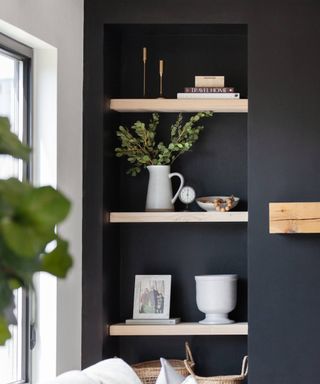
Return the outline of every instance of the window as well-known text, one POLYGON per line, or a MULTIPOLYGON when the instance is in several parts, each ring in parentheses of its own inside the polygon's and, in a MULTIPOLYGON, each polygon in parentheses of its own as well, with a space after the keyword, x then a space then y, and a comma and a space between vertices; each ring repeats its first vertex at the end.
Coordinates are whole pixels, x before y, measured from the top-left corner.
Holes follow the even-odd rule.
MULTIPOLYGON (((31 49, 0 34, 0 116, 5 116, 9 118, 11 125, 11 130, 18 135, 21 140, 29 144, 31 140, 30 121, 30 78, 32 51, 31 49)), ((9 327, 13 337, 2 347, 0 347, 0 384, 4 384, 20 382, 25 382, 28 380, 29 350, 29 310, 27 292, 19 288, 15 293, 15 313, 18 325, 9 327)), ((9 156, 0 156, 0 178, 18 177, 21 180, 28 180, 31 176, 31 166, 23 164, 21 160, 14 159, 9 156)))

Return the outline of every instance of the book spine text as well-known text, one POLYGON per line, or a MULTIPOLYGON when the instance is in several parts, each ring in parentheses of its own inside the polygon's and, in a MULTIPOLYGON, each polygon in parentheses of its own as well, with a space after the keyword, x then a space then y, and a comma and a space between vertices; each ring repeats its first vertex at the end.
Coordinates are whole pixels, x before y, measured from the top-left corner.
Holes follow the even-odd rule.
POLYGON ((178 93, 177 96, 178 99, 238 99, 240 98, 240 94, 238 93, 178 93))
POLYGON ((184 90, 185 93, 234 93, 234 88, 232 87, 185 87, 184 90))

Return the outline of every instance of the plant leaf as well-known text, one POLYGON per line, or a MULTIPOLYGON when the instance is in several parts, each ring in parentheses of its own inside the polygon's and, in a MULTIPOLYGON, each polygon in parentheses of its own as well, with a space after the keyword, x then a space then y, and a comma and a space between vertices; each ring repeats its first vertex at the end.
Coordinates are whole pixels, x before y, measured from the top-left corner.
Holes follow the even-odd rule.
POLYGON ((0 315, 0 345, 4 345, 7 340, 11 338, 11 335, 8 327, 8 323, 4 316, 0 315))
POLYGON ((141 170, 149 165, 163 165, 172 164, 176 158, 185 152, 189 151, 194 143, 198 140, 199 133, 203 127, 198 125, 198 121, 203 118, 212 116, 214 112, 200 112, 190 117, 186 123, 182 125, 183 118, 182 113, 179 114, 174 124, 171 125, 171 142, 167 144, 163 142, 155 142, 156 132, 159 122, 159 113, 153 113, 148 125, 138 120, 132 125, 130 130, 120 125, 116 134, 121 142, 121 146, 115 148, 116 157, 127 157, 130 167, 127 173, 133 176, 137 175, 141 170))
POLYGON ((12 292, 6 279, 4 274, 2 272, 0 275, 0 314, 9 306, 12 300, 13 296, 12 292))
POLYGON ((58 239, 56 248, 52 252, 44 254, 41 260, 41 270, 52 274, 58 277, 63 278, 65 277, 68 271, 71 267, 73 263, 71 257, 68 252, 68 242, 61 239, 58 239))
POLYGON ((8 117, 0 117, 0 154, 10 155, 16 158, 21 159, 27 161, 29 158, 30 151, 31 151, 29 147, 20 142, 19 138, 15 134, 10 131, 10 123, 8 117))
POLYGON ((0 180, 0 217, 11 216, 15 214, 17 208, 21 203, 24 196, 31 190, 32 186, 28 183, 22 182, 15 178, 11 178, 6 180, 0 180))
POLYGON ((58 223, 65 219, 70 209, 70 201, 66 198, 58 191, 47 185, 46 187, 34 188, 26 195, 22 202, 22 211, 25 216, 38 226, 48 228, 54 227, 58 223))
MULTIPOLYGON (((3 238, 0 237, 0 252, 1 256, 0 261, 0 268, 5 274, 2 280, 0 275, 0 291, 1 289, 1 282, 7 281, 10 289, 13 290, 16 286, 18 284, 24 287, 32 286, 32 278, 34 273, 40 270, 40 266, 39 253, 33 257, 28 257, 20 256, 15 253, 8 248, 4 243, 3 238), (10 284, 14 279, 17 283, 12 287, 10 284)), ((1 311, 1 303, 4 296, 0 294, 0 313, 1 311)))
POLYGON ((55 235, 53 229, 51 232, 47 231, 42 233, 36 230, 33 226, 29 224, 24 222, 20 223, 13 220, 9 218, 5 218, 1 220, 0 226, 1 232, 6 245, 10 249, 15 253, 24 257, 28 257, 32 258, 42 252, 44 248, 47 243, 55 238, 55 235))
POLYGON ((7 247, 13 251, 14 253, 23 257, 34 257, 38 255, 43 251, 46 244, 55 238, 55 225, 63 220, 70 210, 70 202, 59 192, 49 186, 45 187, 35 188, 16 179, 0 180, 0 231, 7 247))

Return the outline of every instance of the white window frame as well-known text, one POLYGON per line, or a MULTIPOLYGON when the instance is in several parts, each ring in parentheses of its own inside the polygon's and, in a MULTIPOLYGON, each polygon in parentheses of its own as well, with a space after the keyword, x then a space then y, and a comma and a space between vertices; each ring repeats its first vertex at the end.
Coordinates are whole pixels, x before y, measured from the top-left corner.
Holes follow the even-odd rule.
MULTIPOLYGON (((33 51, 32 80, 32 94, 33 98, 32 113, 32 148, 32 174, 30 178, 35 186, 47 185, 57 188, 57 86, 58 60, 57 49, 49 44, 18 29, 0 20, 0 32, 5 33, 18 42, 18 40, 31 47, 33 51)), ((38 383, 53 378, 57 375, 57 348, 58 334, 57 315, 58 311, 57 280, 54 276, 44 273, 40 273, 35 276, 34 283, 36 292, 31 297, 30 323, 36 336, 36 344, 29 355, 28 368, 28 383, 38 383)))
MULTIPOLYGON (((50 275, 43 278, 52 288, 50 296, 50 323, 41 324, 42 317, 37 324, 37 344, 32 353, 32 383, 44 382, 67 370, 81 369, 81 311, 82 225, 82 106, 83 62, 83 2, 68 2, 61 14, 61 8, 54 0, 50 1, 52 12, 42 15, 40 22, 35 22, 34 15, 42 9, 40 3, 32 1, 23 14, 19 12, 19 1, 11 0, 0 16, 0 31, 13 38, 33 48, 34 52, 33 81, 33 89, 34 103, 33 107, 34 149, 34 174, 33 178, 37 185, 48 184, 59 187, 72 201, 72 210, 67 220, 59 228, 60 234, 70 242, 70 250, 74 258, 74 265, 66 279, 57 281, 50 275), (65 17, 71 20, 69 26, 62 26, 57 22, 65 17), (38 159, 41 164, 38 170, 38 159)), ((38 295, 38 320, 47 308, 40 308, 43 302, 38 295)))
MULTIPOLYGON (((0 52, 7 56, 18 60, 23 63, 23 73, 22 71, 23 87, 22 117, 23 121, 23 142, 29 145, 32 145, 32 89, 32 69, 33 49, 7 36, 0 33, 0 52)), ((21 365, 21 380, 9 384, 27 383, 29 381, 29 377, 31 365, 30 354, 30 345, 31 326, 30 322, 31 304, 26 290, 23 290, 21 299, 22 311, 19 315, 18 321, 22 322, 21 335, 22 339, 19 360, 19 365, 21 365)), ((32 162, 23 164, 22 178, 25 180, 32 180, 32 162)))

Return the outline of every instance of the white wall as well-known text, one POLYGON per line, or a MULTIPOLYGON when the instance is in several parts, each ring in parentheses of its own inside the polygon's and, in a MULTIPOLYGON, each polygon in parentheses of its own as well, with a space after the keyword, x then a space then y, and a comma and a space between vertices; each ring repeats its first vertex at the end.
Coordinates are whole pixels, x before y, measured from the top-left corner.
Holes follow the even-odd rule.
MULTIPOLYGON (((38 128, 47 121, 53 132, 57 126, 57 135, 53 134, 52 149, 56 138, 57 147, 56 162, 57 185, 72 201, 73 205, 72 212, 66 223, 59 229, 60 233, 70 241, 72 253, 74 257, 74 266, 66 281, 58 281, 56 306, 57 310, 56 327, 57 334, 56 345, 56 357, 55 372, 59 373, 66 370, 80 368, 81 364, 81 268, 82 236, 82 89, 83 67, 83 0, 0 0, 0 32, 7 34, 35 48, 36 58, 40 62, 50 62, 49 68, 52 75, 56 64, 57 83, 41 90, 56 98, 57 113, 56 117, 44 114, 45 104, 39 111, 39 105, 35 104, 35 112, 38 128), (54 93, 55 85, 57 94, 54 93)), ((49 112, 55 114, 55 107, 47 104, 49 112)), ((35 92, 39 85, 35 84, 35 92)))

